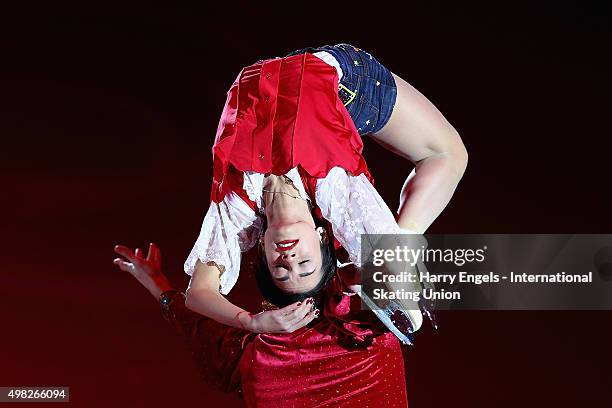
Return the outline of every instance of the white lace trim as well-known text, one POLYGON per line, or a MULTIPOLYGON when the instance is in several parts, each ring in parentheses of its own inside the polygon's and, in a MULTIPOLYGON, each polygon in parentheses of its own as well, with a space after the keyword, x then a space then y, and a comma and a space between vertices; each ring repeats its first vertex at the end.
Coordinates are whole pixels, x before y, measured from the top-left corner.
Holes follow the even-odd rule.
POLYGON ((262 225, 262 221, 242 199, 234 193, 229 193, 220 204, 212 202, 204 218, 199 235, 193 247, 184 264, 184 271, 191 276, 199 259, 202 263, 213 262, 225 269, 220 278, 220 292, 227 295, 237 281, 240 268, 241 253, 250 249, 257 241, 262 225))
POLYGON ((243 188, 251 201, 255 202, 257 207, 262 214, 263 212, 262 192, 263 186, 263 182, 264 178, 263 174, 262 174, 249 171, 244 173, 243 182, 243 188))
POLYGON ((316 199, 323 215, 332 225, 334 235, 347 251, 350 259, 356 266, 361 267, 361 234, 398 234, 402 232, 397 223, 394 216, 382 198, 364 174, 357 176, 349 176, 345 170, 339 167, 333 167, 325 179, 319 179, 317 183, 316 199))

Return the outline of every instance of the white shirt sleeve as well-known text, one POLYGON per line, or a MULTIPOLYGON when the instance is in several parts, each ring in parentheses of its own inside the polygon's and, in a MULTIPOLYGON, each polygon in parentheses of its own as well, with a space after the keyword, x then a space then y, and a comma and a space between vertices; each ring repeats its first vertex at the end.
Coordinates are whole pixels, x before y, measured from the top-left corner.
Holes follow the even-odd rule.
POLYGON ((350 260, 358 267, 362 266, 361 257, 361 234, 401 234, 406 232, 400 229, 393 214, 377 191, 364 174, 357 176, 351 176, 343 169, 339 167, 333 167, 326 177, 318 180, 316 192, 317 203, 321 210, 323 217, 331 223, 334 235, 349 254, 350 260))
POLYGON ((229 192, 225 197, 223 201, 219 203, 212 202, 205 217, 198 237, 184 265, 184 271, 189 275, 193 274, 197 260, 206 263, 211 261, 216 263, 223 271, 220 277, 220 292, 225 295, 232 289, 238 278, 240 269, 241 253, 250 250, 257 241, 263 223, 261 219, 237 194, 229 192))

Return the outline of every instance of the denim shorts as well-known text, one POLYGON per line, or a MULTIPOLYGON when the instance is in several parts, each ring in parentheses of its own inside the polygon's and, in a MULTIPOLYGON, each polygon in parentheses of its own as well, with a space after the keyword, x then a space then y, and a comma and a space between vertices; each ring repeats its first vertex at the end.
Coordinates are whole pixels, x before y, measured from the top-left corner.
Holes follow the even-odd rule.
POLYGON ((326 45, 318 47, 309 47, 291 52, 287 56, 302 54, 306 52, 312 53, 323 51, 330 53, 338 62, 343 73, 339 86, 339 95, 352 119, 358 131, 361 136, 379 131, 388 122, 396 102, 397 92, 395 81, 390 71, 369 53, 349 44, 342 43, 335 45, 326 45))

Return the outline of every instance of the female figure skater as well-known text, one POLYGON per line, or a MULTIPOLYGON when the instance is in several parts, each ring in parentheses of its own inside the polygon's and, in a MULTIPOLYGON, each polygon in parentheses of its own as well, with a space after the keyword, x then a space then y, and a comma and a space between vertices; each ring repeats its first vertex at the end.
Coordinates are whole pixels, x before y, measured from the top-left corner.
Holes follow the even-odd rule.
MULTIPOLYGON (((332 58, 307 52, 292 53, 289 57, 266 60, 243 69, 229 91, 213 147, 214 172, 210 206, 198 238, 185 263, 185 272, 193 276, 187 291, 187 307, 222 323, 256 332, 287 332, 307 324, 315 316, 291 312, 291 325, 267 313, 252 314, 229 303, 223 295, 228 293, 238 278, 241 253, 258 244, 263 258, 261 275, 270 276, 277 290, 277 306, 286 306, 303 299, 324 285, 336 267, 326 254, 327 243, 335 237, 348 253, 348 260, 361 267, 360 233, 399 233, 405 230, 422 234, 448 202, 465 168, 467 156, 457 132, 425 98, 379 63, 369 54, 347 44, 321 48, 332 58), (363 146, 359 128, 395 152, 412 160, 417 166, 404 185, 397 221, 371 183, 371 177, 361 153, 363 146)), ((420 324, 420 312, 409 317, 416 329, 420 324)))
MULTIPOLYGON (((430 102, 400 78, 390 73, 369 54, 344 43, 258 63, 243 70, 230 90, 215 142, 212 202, 195 245, 185 264, 185 271, 193 276, 187 294, 187 307, 226 325, 240 328, 239 333, 259 332, 245 347, 240 359, 243 391, 253 405, 274 404, 279 398, 307 407, 317 395, 334 396, 331 379, 343 374, 346 381, 336 383, 347 388, 340 394, 348 402, 379 401, 392 388, 402 407, 405 400, 405 389, 402 395, 403 369, 400 382, 388 380, 400 372, 387 370, 383 377, 393 385, 371 380, 372 366, 382 375, 391 359, 397 359, 400 343, 390 332, 375 337, 376 329, 368 328, 367 318, 354 319, 350 289, 335 273, 335 260, 328 246, 336 237, 354 264, 360 266, 359 237, 361 233, 400 233, 404 228, 422 234, 447 204, 465 168, 467 156, 457 133, 430 102), (382 144, 417 164, 404 184, 397 221, 370 183, 371 177, 361 154, 361 134, 370 133, 382 144), (224 299, 238 277, 240 252, 259 244, 262 266, 256 276, 265 296, 282 309, 252 315, 224 299), (330 295, 323 298, 325 319, 307 327, 317 315, 308 296, 322 291, 330 295), (349 356, 341 339, 344 334, 365 347, 349 356), (304 379, 310 386, 290 387, 286 379, 302 378, 308 370, 315 370, 304 379), (346 367, 360 363, 364 370, 346 376, 346 367), (322 393, 311 392, 313 387, 322 393)), ((117 251, 133 262, 116 261, 122 269, 135 270, 143 258, 139 250, 132 256, 124 246, 117 251)), ((407 314, 412 329, 420 327, 419 314, 407 314)))

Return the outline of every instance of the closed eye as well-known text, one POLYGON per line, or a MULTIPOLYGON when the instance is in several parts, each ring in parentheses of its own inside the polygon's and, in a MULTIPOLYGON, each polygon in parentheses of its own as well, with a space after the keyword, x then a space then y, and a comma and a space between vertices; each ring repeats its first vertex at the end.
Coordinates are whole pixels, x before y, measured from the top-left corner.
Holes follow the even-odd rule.
POLYGON ((299 265, 305 264, 311 260, 305 260, 300 262, 299 261, 299 265))
POLYGON ((310 275, 314 273, 314 270, 312 270, 312 271, 304 273, 300 273, 299 276, 301 277, 305 277, 310 275))
POLYGON ((277 264, 279 265, 275 265, 275 268, 281 268, 287 270, 289 269, 284 265, 282 264, 277 264))

